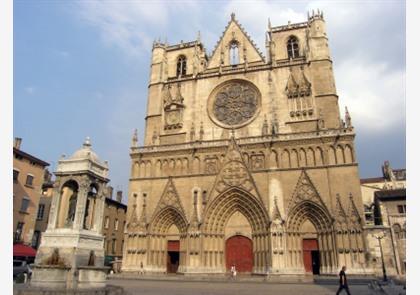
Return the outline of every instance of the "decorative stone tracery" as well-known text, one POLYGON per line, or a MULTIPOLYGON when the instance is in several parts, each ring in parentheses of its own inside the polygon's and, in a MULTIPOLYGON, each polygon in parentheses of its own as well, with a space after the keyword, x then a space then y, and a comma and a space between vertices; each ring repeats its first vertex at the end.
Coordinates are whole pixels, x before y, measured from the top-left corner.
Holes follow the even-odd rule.
POLYGON ((177 84, 176 88, 176 92, 175 96, 172 96, 171 89, 172 88, 171 84, 167 84, 169 85, 164 86, 163 97, 163 105, 165 116, 165 124, 164 129, 167 130, 178 129, 182 128, 183 124, 183 112, 185 108, 184 102, 183 104, 184 99, 181 93, 181 85, 177 84))
POLYGON ((251 122, 259 112, 261 101, 261 95, 256 86, 245 80, 231 80, 222 84, 215 88, 210 96, 208 104, 208 109, 210 117, 216 124, 225 128, 238 128, 251 122))

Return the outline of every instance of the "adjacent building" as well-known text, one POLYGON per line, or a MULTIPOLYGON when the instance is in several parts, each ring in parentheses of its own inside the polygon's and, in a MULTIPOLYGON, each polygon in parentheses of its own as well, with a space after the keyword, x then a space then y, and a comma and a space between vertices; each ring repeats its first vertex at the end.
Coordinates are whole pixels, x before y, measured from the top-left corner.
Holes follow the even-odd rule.
POLYGON ((359 171, 354 144, 355 132, 348 109, 341 115, 325 21, 322 13, 312 13, 305 22, 274 26, 269 23, 266 35, 266 52, 264 56, 233 14, 213 51, 209 55, 198 33, 196 40, 171 45, 159 42, 153 43, 145 133, 142 143, 138 144, 138 134, 134 134, 130 153, 132 166, 129 187, 127 224, 122 267, 123 271, 161 273, 165 272, 223 274, 234 264, 239 272, 265 275, 296 274, 336 274, 342 265, 347 265, 348 273, 365 274, 374 272, 367 262, 368 255, 364 235, 364 220, 359 171))
POLYGON ((103 229, 105 253, 105 259, 108 261, 122 260, 124 241, 124 231, 126 223, 126 216, 127 206, 122 203, 123 191, 117 191, 116 199, 112 199, 112 187, 108 187, 109 194, 105 200, 104 215, 103 220, 103 229))
POLYGON ((44 178, 45 168, 50 165, 46 162, 22 150, 21 149, 22 138, 15 138, 13 149, 13 237, 14 243, 23 243, 27 245, 33 245, 33 239, 37 240, 37 235, 34 231, 38 210, 38 206, 41 195, 41 191, 44 178))
POLYGON ((406 189, 406 169, 392 169, 389 161, 385 161, 382 167, 382 176, 369 178, 364 178, 360 180, 361 189, 363 202, 364 206, 364 213, 366 220, 366 224, 370 225, 375 224, 374 213, 374 200, 375 192, 385 190, 402 189, 406 189))
POLYGON ((365 230, 366 232, 366 241, 368 249, 368 260, 377 275, 381 275, 383 271, 382 266, 382 258, 388 275, 405 276, 406 260, 406 169, 392 169, 389 161, 385 161, 382 167, 382 176, 378 177, 361 179, 361 189, 364 207, 366 222, 365 230))
POLYGON ((42 233, 44 233, 47 228, 49 215, 53 193, 53 187, 52 174, 47 170, 45 170, 44 178, 44 182, 42 186, 41 196, 40 197, 36 216, 36 220, 33 239, 32 240, 32 247, 36 249, 39 247, 41 240, 42 233))

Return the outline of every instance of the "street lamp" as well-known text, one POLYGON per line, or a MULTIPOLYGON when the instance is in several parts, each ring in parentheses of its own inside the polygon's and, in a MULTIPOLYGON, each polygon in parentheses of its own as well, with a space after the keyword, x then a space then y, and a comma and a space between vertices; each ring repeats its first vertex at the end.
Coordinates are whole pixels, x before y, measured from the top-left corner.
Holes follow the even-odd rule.
POLYGON ((383 277, 383 281, 386 282, 387 280, 386 270, 384 260, 382 247, 381 240, 386 236, 385 233, 382 235, 374 235, 375 238, 378 239, 380 249, 382 264, 383 277))

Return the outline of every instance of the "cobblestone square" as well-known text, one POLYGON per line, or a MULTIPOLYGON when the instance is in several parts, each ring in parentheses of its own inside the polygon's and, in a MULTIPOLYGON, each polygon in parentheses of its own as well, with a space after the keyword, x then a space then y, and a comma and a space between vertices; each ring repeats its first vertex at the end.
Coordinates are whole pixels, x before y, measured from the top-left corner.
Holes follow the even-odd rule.
MULTIPOLYGON (((337 286, 333 285, 299 284, 292 284, 239 282, 202 282, 180 281, 164 281, 142 280, 110 280, 109 283, 113 285, 123 286, 130 295, 140 294, 145 295, 200 295, 270 295, 279 294, 302 295, 306 294, 317 295, 329 295, 335 294, 337 290, 337 286)), ((352 294, 361 295, 376 294, 369 289, 367 285, 350 285, 350 290, 352 294)), ((345 295, 345 292, 340 293, 345 295)))

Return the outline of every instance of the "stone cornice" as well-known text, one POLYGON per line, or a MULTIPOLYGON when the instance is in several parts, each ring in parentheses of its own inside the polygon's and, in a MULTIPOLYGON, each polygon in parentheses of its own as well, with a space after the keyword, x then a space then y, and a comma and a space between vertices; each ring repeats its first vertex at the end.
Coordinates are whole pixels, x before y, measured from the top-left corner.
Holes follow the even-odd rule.
MULTIPOLYGON (((302 169, 309 170, 329 169, 333 168, 348 167, 352 166, 357 167, 359 163, 350 163, 346 164, 323 165, 319 166, 310 166, 290 168, 274 168, 254 170, 250 171, 251 174, 268 173, 287 171, 302 171, 302 169)), ((180 178, 203 177, 216 177, 219 173, 199 173, 195 174, 172 175, 170 177, 174 179, 180 178)), ((160 177, 134 177, 129 179, 129 181, 147 181, 152 180, 161 179, 165 180, 169 178, 169 176, 158 176, 160 177)))
MULTIPOLYGON (((271 64, 263 63, 253 66, 251 63, 246 70, 243 63, 234 67, 230 66, 224 66, 222 74, 219 75, 218 68, 208 68, 203 72, 199 73, 195 78, 191 75, 179 77, 174 77, 168 78, 167 83, 175 83, 188 81, 192 81, 202 79, 207 79, 207 78, 224 76, 242 74, 256 71, 267 70, 271 70, 277 68, 289 67, 293 66, 308 65, 312 61, 307 61, 305 57, 301 57, 290 60, 286 59, 277 60, 271 64)), ((148 86, 149 88, 154 85, 164 84, 163 80, 155 83, 150 83, 148 86)))
MULTIPOLYGON (((303 142, 309 144, 314 141, 319 140, 323 142, 335 142, 337 137, 347 137, 350 139, 354 139, 355 133, 348 129, 331 129, 325 130, 311 132, 291 133, 280 134, 272 136, 261 136, 241 138, 237 139, 238 146, 243 146, 253 144, 269 144, 270 146, 277 143, 290 142, 296 141, 301 143, 303 142)), ((205 149, 227 147, 229 143, 229 139, 222 140, 198 141, 185 143, 136 147, 132 147, 130 155, 133 157, 138 154, 149 154, 166 152, 183 151, 188 150, 195 151, 198 149, 205 149)))

